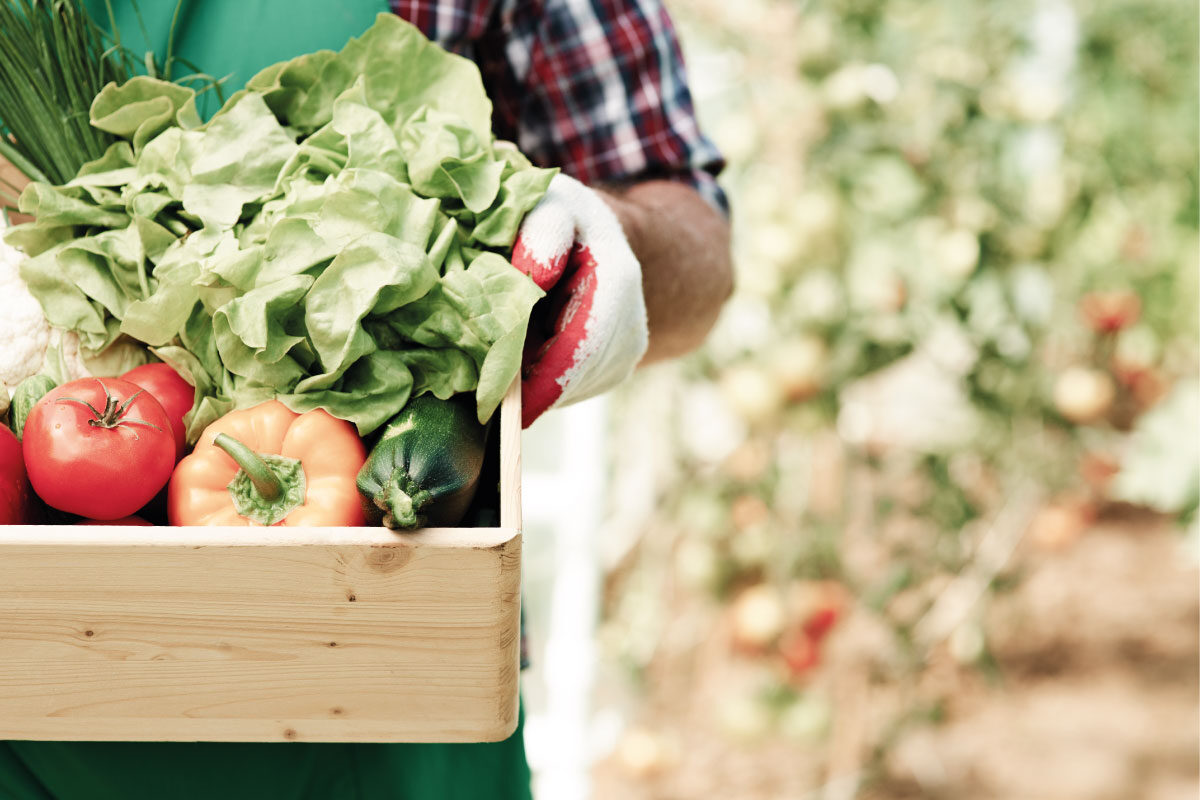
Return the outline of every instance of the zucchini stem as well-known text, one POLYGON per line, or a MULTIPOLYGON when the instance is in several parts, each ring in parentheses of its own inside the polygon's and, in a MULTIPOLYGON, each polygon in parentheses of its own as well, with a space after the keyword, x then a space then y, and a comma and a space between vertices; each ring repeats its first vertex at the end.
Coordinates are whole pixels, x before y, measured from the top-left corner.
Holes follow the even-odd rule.
POLYGON ((420 513, 433 497, 430 491, 421 489, 404 471, 397 470, 383 490, 375 499, 375 505, 385 512, 383 524, 390 529, 414 529, 422 526, 422 520, 420 513))

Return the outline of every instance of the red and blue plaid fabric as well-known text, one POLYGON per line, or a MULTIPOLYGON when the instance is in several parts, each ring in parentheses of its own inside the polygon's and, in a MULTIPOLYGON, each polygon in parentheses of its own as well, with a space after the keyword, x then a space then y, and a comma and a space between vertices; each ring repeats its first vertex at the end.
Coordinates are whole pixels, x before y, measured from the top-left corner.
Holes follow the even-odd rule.
POLYGON ((432 41, 477 63, 494 106, 493 125, 498 137, 514 141, 537 165, 555 166, 586 183, 620 182, 633 179, 666 178, 689 182, 714 206, 727 212, 726 197, 714 179, 724 164, 717 149, 698 129, 678 42, 670 19, 660 0, 391 0, 392 11, 419 27, 432 41))

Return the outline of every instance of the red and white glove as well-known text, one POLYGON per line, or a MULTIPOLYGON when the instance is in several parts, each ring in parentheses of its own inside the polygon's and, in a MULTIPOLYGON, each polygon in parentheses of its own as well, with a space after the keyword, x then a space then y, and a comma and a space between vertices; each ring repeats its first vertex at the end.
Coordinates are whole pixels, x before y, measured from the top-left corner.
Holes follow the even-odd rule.
POLYGON ((524 355, 522 393, 523 427, 527 427, 545 411, 602 394, 627 378, 641 360, 648 346, 647 315, 642 291, 641 268, 613 211, 597 193, 571 177, 560 174, 554 177, 545 196, 523 221, 515 241, 512 263, 548 293, 534 310, 527 335, 524 355))

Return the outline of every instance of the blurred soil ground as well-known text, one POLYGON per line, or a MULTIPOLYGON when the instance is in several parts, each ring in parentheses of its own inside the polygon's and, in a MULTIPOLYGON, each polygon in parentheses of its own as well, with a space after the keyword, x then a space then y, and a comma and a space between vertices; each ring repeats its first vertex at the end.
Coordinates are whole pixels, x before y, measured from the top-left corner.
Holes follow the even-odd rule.
POLYGON ((707 600, 679 592, 670 598, 673 620, 639 690, 615 689, 623 681, 615 672, 602 682, 602 700, 611 704, 622 691, 638 714, 613 754, 596 764, 594 797, 601 800, 789 800, 804 798, 889 800, 1193 800, 1200 795, 1200 591, 1196 559, 1170 522, 1134 510, 1109 510, 1078 536, 1038 538, 1027 536, 1007 573, 1012 587, 991 597, 981 619, 986 645, 974 663, 964 663, 962 641, 941 646, 922 668, 897 675, 891 635, 862 611, 852 612, 832 635, 822 664, 803 691, 825 699, 825 707, 795 706, 787 722, 768 724, 762 703, 729 706, 729 698, 752 695, 769 668, 731 647, 728 619, 707 600), (897 719, 920 720, 897 726, 897 719))

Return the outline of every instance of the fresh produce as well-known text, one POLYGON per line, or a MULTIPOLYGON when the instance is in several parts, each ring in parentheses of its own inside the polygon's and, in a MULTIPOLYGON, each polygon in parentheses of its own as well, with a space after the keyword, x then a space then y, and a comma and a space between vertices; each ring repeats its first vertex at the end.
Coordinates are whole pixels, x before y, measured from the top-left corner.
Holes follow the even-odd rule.
POLYGON ((182 458, 186 449, 184 417, 193 407, 194 389, 175 369, 164 363, 149 363, 134 368, 122 374, 121 378, 137 385, 150 392, 163 407, 170 421, 176 447, 176 460, 182 458))
POLYGON ((8 230, 4 240, 28 256, 9 276, 22 291, 21 321, 0 353, 16 360, 3 395, 31 374, 16 403, 32 487, 54 508, 94 520, 125 520, 166 484, 161 441, 167 437, 178 466, 166 498, 172 524, 359 525, 365 517, 354 481, 367 457, 361 439, 398 413, 412 428, 389 427, 372 460, 371 510, 395 526, 459 523, 478 483, 488 421, 519 369, 530 310, 543 293, 507 260, 521 219, 542 197, 555 171, 539 169, 491 133, 491 108, 476 66, 425 39, 417 29, 388 13, 340 52, 317 52, 264 69, 205 123, 197 112, 194 90, 148 75, 129 79, 129 53, 106 44, 74 0, 46 8, 22 0, 0 13, 13 24, 0 33, 0 65, 17 56, 33 65, 75 49, 77 58, 47 86, 27 90, 0 79, 0 107, 17 140, 0 147, 33 182, 20 194, 19 209, 36 220, 8 230), (122 378, 69 381, 67 336, 89 371, 122 378), (68 129, 44 141, 34 135, 61 113, 72 113, 68 129), (47 52, 23 52, 41 40, 47 52))
POLYGON ((46 375, 38 374, 26 378, 17 385, 11 399, 9 411, 10 426, 18 439, 22 438, 22 434, 27 417, 39 400, 56 387, 56 382, 46 375))
MULTIPOLYGON (((128 74, 117 50, 109 47, 79 0, 13 0, 0 4, 0 106, 4 126, 13 138, 0 137, 0 153, 30 178, 64 183, 72 178, 83 163, 102 156, 115 137, 88 124, 86 115, 92 99, 109 82, 123 82, 128 74)), ((13 198, 6 196, 5 186, 0 183, 0 205, 10 205, 13 198)))
POLYGON ((192 453, 177 465, 168 488, 168 518, 171 525, 215 525, 360 526, 365 522, 354 479, 366 458, 366 451, 353 426, 319 409, 299 414, 275 400, 229 413, 205 429, 192 453))
POLYGON ((104 526, 153 526, 151 523, 138 516, 134 515, 118 519, 108 520, 82 520, 74 524, 77 525, 104 526))
MULTIPOLYGON (((37 373, 42 365, 51 333, 50 327, 37 300, 32 296, 18 273, 22 257, 19 251, 0 241, 0 414, 7 407, 12 390, 26 378, 37 373)), ((0 229, 3 229, 3 221, 0 217, 0 229)))
POLYGON ((0 424, 0 525, 23 524, 31 521, 32 507, 32 495, 26 474, 21 446, 13 432, 0 424))
MULTIPOLYGON (((20 251, 0 241, 0 414, 6 409, 18 385, 28 377, 44 374, 59 382, 90 376, 94 370, 102 374, 113 374, 111 366, 132 361, 131 356, 145 360, 144 347, 141 353, 132 352, 127 336, 104 353, 90 357, 87 364, 80 352, 79 338, 75 333, 52 327, 46 318, 42 308, 20 275, 20 267, 24 257, 20 251)), ((4 218, 0 212, 0 231, 6 230, 4 218)))
POLYGON ((475 393, 478 419, 488 419, 518 372, 530 309, 543 292, 507 261, 521 219, 542 197, 554 171, 534 168, 516 149, 493 142, 490 106, 477 67, 443 50, 396 16, 386 14, 340 52, 321 51, 266 68, 229 100, 209 123, 200 122, 191 89, 142 76, 103 89, 89 108, 92 126, 117 138, 101 157, 85 165, 67 185, 32 184, 21 194, 20 209, 37 220, 13 229, 5 239, 30 255, 20 273, 54 325, 77 332, 86 351, 98 354, 124 334, 148 346, 196 386, 198 401, 186 417, 188 442, 223 413, 275 398, 297 413, 322 408, 369 434, 401 409, 410 395, 475 393))
POLYGON ((22 440, 24 459, 31 485, 40 498, 53 508, 95 519, 115 519, 135 513, 168 482, 174 462, 175 449, 169 420, 161 405, 149 393, 130 382, 115 378, 87 378, 64 383, 38 401, 26 420, 22 440))
POLYGON ((368 517, 391 528, 408 529, 425 526, 453 526, 460 522, 475 493, 484 458, 488 428, 478 423, 468 398, 456 397, 444 401, 428 394, 411 399, 398 415, 389 422, 357 478, 357 486, 365 501, 368 517))

